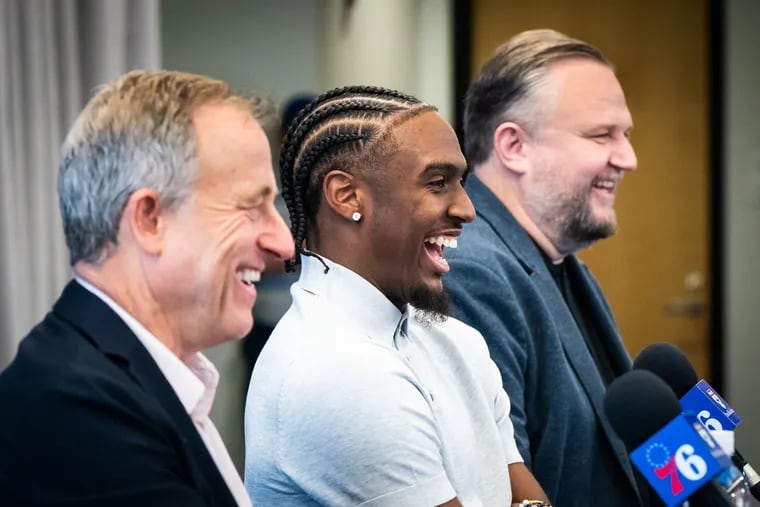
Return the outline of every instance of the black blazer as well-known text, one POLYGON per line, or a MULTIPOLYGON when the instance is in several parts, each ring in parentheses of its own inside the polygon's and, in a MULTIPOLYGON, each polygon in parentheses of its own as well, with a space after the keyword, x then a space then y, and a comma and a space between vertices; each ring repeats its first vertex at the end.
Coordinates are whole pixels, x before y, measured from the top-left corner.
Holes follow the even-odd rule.
POLYGON ((236 503, 191 419, 173 390, 145 348, 122 320, 102 301, 73 280, 67 286, 51 312, 21 342, 17 357, 0 376, 0 505, 5 506, 208 506, 232 506, 236 503))

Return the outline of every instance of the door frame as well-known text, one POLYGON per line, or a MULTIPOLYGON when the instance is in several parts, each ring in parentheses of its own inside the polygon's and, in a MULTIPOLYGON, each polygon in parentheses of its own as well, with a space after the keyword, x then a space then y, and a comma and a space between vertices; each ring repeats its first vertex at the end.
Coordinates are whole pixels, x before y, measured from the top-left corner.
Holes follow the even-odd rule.
MULTIPOLYGON (((725 264, 724 247, 725 243, 724 216, 725 198, 724 157, 725 145, 724 122, 725 16, 726 7, 722 0, 708 0, 708 64, 708 116, 710 149, 709 154, 709 176, 710 180, 708 200, 711 204, 708 212, 710 228, 709 245, 709 268, 711 313, 708 335, 709 369, 713 387, 720 392, 724 391, 726 370, 724 362, 725 355, 725 264)), ((452 47, 453 62, 454 128, 462 144, 463 136, 464 97, 471 78, 472 55, 473 3, 469 0, 452 0, 452 47)))

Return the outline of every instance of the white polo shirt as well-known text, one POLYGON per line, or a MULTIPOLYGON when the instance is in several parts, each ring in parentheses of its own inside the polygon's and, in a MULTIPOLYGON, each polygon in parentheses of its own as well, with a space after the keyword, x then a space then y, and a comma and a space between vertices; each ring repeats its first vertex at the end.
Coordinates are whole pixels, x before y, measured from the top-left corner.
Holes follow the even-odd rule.
POLYGON ((463 506, 501 506, 511 504, 508 464, 521 461, 509 416, 510 405, 497 368, 491 360, 483 337, 474 329, 453 318, 427 324, 417 320, 411 307, 401 312, 371 284, 350 270, 327 260, 328 274, 317 259, 303 256, 301 278, 292 288, 293 304, 275 329, 255 366, 246 404, 246 486, 255 504, 301 506, 323 505, 402 506, 439 505, 457 496, 463 506))

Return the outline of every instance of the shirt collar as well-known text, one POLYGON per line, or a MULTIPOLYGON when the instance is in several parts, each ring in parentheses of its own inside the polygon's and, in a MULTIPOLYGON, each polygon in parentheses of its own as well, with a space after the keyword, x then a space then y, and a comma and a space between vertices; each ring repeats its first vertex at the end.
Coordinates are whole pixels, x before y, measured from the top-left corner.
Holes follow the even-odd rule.
POLYGON ((370 282, 351 270, 320 255, 328 269, 326 274, 324 264, 314 257, 301 255, 301 273, 298 284, 303 290, 325 298, 338 307, 352 320, 360 323, 362 328, 372 340, 394 348, 396 334, 402 327, 406 330, 409 312, 409 305, 405 305, 403 313, 370 282))
POLYGON ((102 291, 90 283, 80 277, 76 277, 77 282, 104 302, 121 318, 147 350, 175 392, 189 415, 194 419, 208 416, 214 398, 219 376, 218 372, 210 361, 200 353, 192 354, 185 363, 122 307, 102 291))

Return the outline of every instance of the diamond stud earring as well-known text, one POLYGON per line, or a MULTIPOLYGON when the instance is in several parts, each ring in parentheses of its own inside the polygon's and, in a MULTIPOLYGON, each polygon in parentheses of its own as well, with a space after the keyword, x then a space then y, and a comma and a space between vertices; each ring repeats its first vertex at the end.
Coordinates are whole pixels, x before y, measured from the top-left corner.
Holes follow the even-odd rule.
POLYGON ((361 213, 357 211, 358 212, 354 212, 351 217, 354 222, 358 222, 360 221, 362 217, 361 213))

